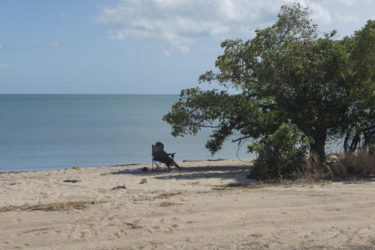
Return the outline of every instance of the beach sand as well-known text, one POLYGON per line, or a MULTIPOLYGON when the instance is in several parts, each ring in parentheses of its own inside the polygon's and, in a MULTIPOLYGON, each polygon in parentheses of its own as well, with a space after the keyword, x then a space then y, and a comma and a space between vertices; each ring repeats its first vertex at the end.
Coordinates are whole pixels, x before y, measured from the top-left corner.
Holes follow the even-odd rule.
POLYGON ((181 162, 182 170, 167 171, 163 169, 138 173, 125 172, 151 166, 143 165, 72 169, 0 174, 0 249, 260 249, 375 249, 375 181, 351 182, 329 182, 286 185, 253 185, 257 182, 246 178, 250 164, 235 160, 215 161, 181 162))

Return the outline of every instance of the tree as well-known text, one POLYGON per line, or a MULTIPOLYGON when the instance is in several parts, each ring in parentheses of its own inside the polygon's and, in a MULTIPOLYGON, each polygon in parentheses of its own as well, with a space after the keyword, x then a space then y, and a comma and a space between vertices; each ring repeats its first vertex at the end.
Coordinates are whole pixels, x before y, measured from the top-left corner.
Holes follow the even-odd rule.
POLYGON ((213 153, 220 150, 222 143, 236 130, 242 136, 235 141, 240 141, 247 138, 262 140, 274 132, 283 124, 292 124, 310 140, 310 151, 318 155, 322 161, 325 157, 325 146, 328 139, 346 136, 346 144, 353 141, 358 133, 363 137, 365 131, 375 131, 374 109, 375 91, 375 24, 371 21, 353 36, 341 40, 335 39, 336 31, 322 35, 309 18, 310 11, 298 4, 282 6, 276 23, 270 27, 256 31, 256 36, 249 41, 235 40, 225 40, 221 45, 225 51, 216 61, 217 72, 209 71, 199 77, 200 83, 218 83, 225 90, 203 90, 198 87, 181 91, 179 101, 173 105, 171 111, 162 118, 172 126, 172 135, 196 134, 200 129, 207 127, 214 129, 206 147, 213 153), (230 94, 234 89, 237 94, 230 94))
POLYGON ((345 151, 354 151, 357 149, 369 149, 370 146, 375 144, 375 90, 374 86, 375 72, 375 21, 369 20, 365 26, 361 30, 357 31, 353 37, 345 39, 348 45, 347 49, 351 51, 351 66, 353 73, 352 85, 361 86, 353 92, 354 99, 349 110, 349 117, 347 129, 345 131, 345 136, 344 145, 345 151))

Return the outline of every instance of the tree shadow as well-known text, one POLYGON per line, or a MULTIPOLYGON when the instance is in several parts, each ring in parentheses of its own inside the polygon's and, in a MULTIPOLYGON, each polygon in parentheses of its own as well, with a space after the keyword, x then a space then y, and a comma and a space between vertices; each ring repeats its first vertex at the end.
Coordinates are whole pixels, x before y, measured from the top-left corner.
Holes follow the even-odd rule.
POLYGON ((230 180, 234 183, 245 184, 255 183, 255 180, 248 179, 247 177, 249 173, 250 166, 242 166, 210 166, 188 167, 183 167, 180 169, 174 169, 170 170, 164 169, 145 171, 133 172, 124 170, 111 173, 114 174, 127 174, 139 176, 152 177, 156 179, 163 180, 190 180, 209 179, 213 179, 230 180))

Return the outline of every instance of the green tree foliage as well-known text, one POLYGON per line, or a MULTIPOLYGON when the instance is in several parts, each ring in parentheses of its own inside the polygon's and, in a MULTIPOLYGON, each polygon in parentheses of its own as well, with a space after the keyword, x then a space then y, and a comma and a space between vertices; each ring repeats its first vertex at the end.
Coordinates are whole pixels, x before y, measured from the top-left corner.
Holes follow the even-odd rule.
POLYGON ((366 26, 352 36, 340 40, 335 38, 336 31, 322 35, 309 18, 309 10, 297 4, 282 6, 276 23, 269 27, 256 31, 256 36, 249 40, 225 40, 221 45, 225 52, 216 59, 216 71, 209 71, 200 76, 200 83, 218 83, 222 89, 203 90, 198 87, 182 91, 178 102, 173 105, 171 111, 162 118, 171 125, 173 135, 195 134, 201 129, 207 127, 214 129, 206 147, 213 153, 220 149, 226 138, 235 132, 241 134, 240 140, 251 138, 261 141, 277 131, 282 124, 291 124, 310 140, 309 149, 323 160, 325 156, 325 145, 329 138, 345 137, 346 148, 352 150, 370 143, 375 133, 375 21, 369 21, 366 26))
POLYGON ((375 59, 375 21, 369 20, 365 26, 360 30, 355 32, 354 37, 343 39, 346 44, 346 48, 350 53, 350 61, 351 65, 347 69, 352 71, 351 84, 358 87, 352 89, 352 101, 349 105, 347 116, 348 117, 346 127, 344 131, 345 135, 344 145, 345 151, 350 151, 352 152, 358 149, 369 149, 370 145, 375 144, 375 59))

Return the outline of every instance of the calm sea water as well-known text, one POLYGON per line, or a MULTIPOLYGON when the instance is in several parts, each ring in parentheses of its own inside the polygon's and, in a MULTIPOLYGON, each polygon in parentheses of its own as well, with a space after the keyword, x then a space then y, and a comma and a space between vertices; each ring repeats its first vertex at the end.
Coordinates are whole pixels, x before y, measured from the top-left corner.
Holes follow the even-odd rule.
MULTIPOLYGON (((169 125, 162 121, 162 116, 169 111, 172 104, 177 101, 178 96, 166 95, 0 95, 0 171, 28 171, 66 168, 75 166, 88 167, 136 163, 151 163, 151 144, 157 141, 163 141, 167 152, 176 152, 176 160, 201 160, 221 158, 237 158, 237 144, 226 143, 222 151, 212 156, 204 146, 210 131, 203 131, 196 136, 174 137, 170 135, 171 130, 169 125)), ((245 153, 245 146, 240 151, 239 156, 245 158, 253 156, 245 153)))

